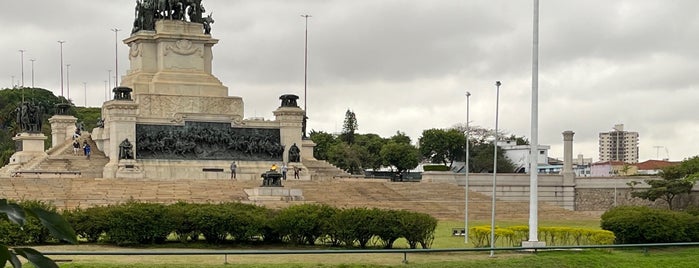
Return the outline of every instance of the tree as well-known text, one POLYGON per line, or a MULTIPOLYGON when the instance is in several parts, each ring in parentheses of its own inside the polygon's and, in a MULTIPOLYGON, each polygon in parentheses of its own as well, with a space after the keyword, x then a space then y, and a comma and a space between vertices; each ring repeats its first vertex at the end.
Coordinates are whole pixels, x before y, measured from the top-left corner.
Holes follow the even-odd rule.
POLYGON ((677 196, 689 194, 694 185, 699 177, 699 156, 696 156, 689 159, 682 161, 679 165, 667 167, 662 170, 660 174, 661 179, 657 180, 645 180, 646 183, 650 185, 650 188, 646 190, 632 192, 632 196, 652 201, 659 199, 664 201, 668 204, 668 208, 672 211, 675 207, 673 202, 677 196))
MULTIPOLYGON (((7 199, 0 199, 0 213, 4 213, 10 221, 21 226, 25 223, 27 215, 39 219, 42 225, 48 229, 52 235, 59 239, 73 244, 77 244, 77 238, 75 232, 66 221, 58 214, 38 207, 24 208, 16 204, 8 203, 7 199)), ((17 256, 23 256, 36 267, 58 267, 53 261, 34 249, 30 248, 9 248, 4 245, 0 245, 0 267, 5 267, 8 261, 14 268, 23 267, 17 256)))
POLYGON ((320 131, 311 130, 309 134, 310 139, 316 144, 313 154, 315 159, 324 160, 329 160, 328 154, 329 148, 334 144, 338 142, 336 138, 331 134, 326 132, 320 131))
POLYGON ((355 144, 352 146, 358 146, 363 148, 362 153, 360 157, 361 166, 363 170, 370 169, 375 170, 380 168, 384 164, 380 155, 380 151, 385 143, 385 139, 381 138, 378 134, 359 134, 355 135, 355 144))
POLYGON ((432 129, 424 130, 419 140, 419 146, 421 155, 427 158, 433 163, 442 163, 451 167, 451 166, 456 158, 464 153, 464 148, 466 140, 465 135, 458 130, 453 128, 448 130, 440 129, 432 129))
POLYGON ((341 136, 341 139, 347 143, 347 144, 352 145, 354 142, 355 136, 354 138, 355 133, 358 129, 358 124, 357 122, 355 113, 348 109, 345 114, 345 119, 343 124, 343 128, 341 136))
MULTIPOLYGON (((473 173, 493 173, 493 154, 494 148, 492 142, 490 143, 482 143, 471 145, 469 149, 470 156, 469 167, 469 171, 473 173)), ((497 173, 507 173, 514 172, 514 165, 504 154, 503 150, 498 150, 497 155, 497 173)))
POLYGON ((419 163, 419 150, 412 145, 403 143, 397 143, 393 141, 389 141, 387 144, 382 147, 380 154, 385 163, 396 167, 397 171, 401 173, 407 170, 415 168, 419 163))
POLYGON ((351 146, 345 143, 336 143, 329 147, 328 154, 328 161, 339 168, 344 170, 352 174, 360 174, 362 171, 361 165, 361 161, 362 147, 356 146, 351 146))
POLYGON ((409 136, 407 136, 405 132, 396 131, 396 134, 390 137, 389 140, 397 143, 411 144, 411 140, 409 136))

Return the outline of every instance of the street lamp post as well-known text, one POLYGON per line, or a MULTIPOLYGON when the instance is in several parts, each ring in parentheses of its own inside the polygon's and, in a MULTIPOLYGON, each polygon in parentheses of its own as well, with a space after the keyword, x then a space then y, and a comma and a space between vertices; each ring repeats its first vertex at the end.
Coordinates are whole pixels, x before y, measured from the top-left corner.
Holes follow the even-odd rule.
POLYGON ((116 28, 112 28, 114 29, 109 29, 115 33, 115 87, 119 86, 118 85, 118 79, 119 75, 118 66, 118 31, 120 31, 120 29, 116 28))
POLYGON ((61 96, 64 96, 63 85, 64 87, 63 80, 63 44, 67 41, 60 40, 58 41, 57 41, 60 45, 60 72, 61 92, 61 96))
POLYGON ((538 66, 539 12, 539 0, 534 0, 533 7, 534 12, 533 17, 533 38, 532 61, 532 78, 531 123, 531 140, 529 161, 530 167, 530 185, 529 228, 529 242, 533 245, 541 245, 538 241, 538 66))
POLYGON ((108 87, 112 86, 111 85, 111 71, 113 70, 108 70, 108 87))
POLYGON ((497 155, 498 127, 498 121, 499 99, 499 88, 501 85, 501 81, 496 81, 496 98, 495 121, 495 130, 493 143, 494 147, 493 166, 492 194, 491 217, 491 227, 490 242, 491 246, 490 257, 494 257, 495 239, 495 222, 496 200, 496 191, 497 169, 497 155))
POLYGON ((32 88, 34 88, 34 62, 37 60, 33 59, 30 59, 31 63, 31 74, 32 84, 32 88))
POLYGON ((24 53, 26 50, 21 49, 19 50, 21 57, 21 65, 21 86, 23 89, 24 85, 24 62, 23 57, 24 53))
POLYGON ((463 242, 468 243, 469 230, 468 227, 468 215, 469 181, 469 136, 470 132, 469 125, 470 100, 471 94, 467 90, 466 95, 466 127, 465 134, 466 138, 465 151, 465 186, 464 188, 465 196, 464 228, 465 226, 464 235, 465 237, 463 242))
POLYGON ((303 130, 303 138, 306 138, 307 118, 308 120, 307 113, 307 101, 308 103, 307 94, 307 78, 308 48, 307 43, 308 45, 308 18, 313 16, 306 14, 300 16, 305 18, 305 32, 304 55, 304 107, 303 130))
POLYGON ((83 82, 84 90, 84 107, 87 107, 87 95, 86 82, 83 82))
POLYGON ((66 87, 67 99, 70 100, 70 68, 71 64, 66 64, 66 87))

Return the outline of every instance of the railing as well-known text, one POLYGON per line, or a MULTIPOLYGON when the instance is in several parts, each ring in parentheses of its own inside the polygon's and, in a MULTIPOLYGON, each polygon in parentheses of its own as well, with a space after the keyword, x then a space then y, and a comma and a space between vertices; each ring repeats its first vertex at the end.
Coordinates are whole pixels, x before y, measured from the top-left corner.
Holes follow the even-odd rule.
POLYGON ((47 255, 76 256, 81 255, 104 256, 111 255, 135 256, 192 255, 224 255, 224 264, 228 264, 228 255, 290 255, 299 254, 303 255, 310 254, 378 254, 403 253, 403 263, 408 263, 408 253, 428 253, 451 252, 478 252, 495 250, 496 251, 527 251, 535 253, 539 251, 558 250, 595 249, 642 248, 644 253, 647 253, 649 248, 684 247, 688 247, 699 246, 699 242, 688 242, 684 243, 667 243, 633 244, 595 245, 559 246, 533 247, 507 247, 485 248, 454 248, 432 249, 379 249, 333 250, 175 250, 171 251, 169 250, 155 251, 151 250, 135 251, 43 251, 42 254, 47 255))

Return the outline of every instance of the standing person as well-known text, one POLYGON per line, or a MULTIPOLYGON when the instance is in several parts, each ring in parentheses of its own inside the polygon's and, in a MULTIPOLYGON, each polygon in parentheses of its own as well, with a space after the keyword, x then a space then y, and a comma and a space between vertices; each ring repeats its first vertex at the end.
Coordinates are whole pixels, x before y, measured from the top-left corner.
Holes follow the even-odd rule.
POLYGON ((281 168, 282 176, 283 180, 286 180, 287 178, 287 173, 288 169, 286 164, 284 162, 281 168))
POLYGON ((88 155, 87 154, 87 147, 88 145, 86 141, 84 141, 83 143, 83 147, 82 145, 84 156, 88 155))
POLYGON ((84 150, 86 157, 86 159, 90 160, 91 149, 90 145, 86 143, 85 142, 85 146, 84 150))
POLYGON ((73 155, 78 155, 80 147, 80 143, 76 140, 75 139, 72 145, 73 145, 73 155))
POLYGON ((235 161, 233 161, 230 166, 231 174, 231 179, 236 180, 237 175, 236 173, 237 169, 237 165, 235 161))
POLYGON ((294 178, 296 179, 300 179, 299 175, 300 171, 300 168, 296 166, 293 167, 294 173, 294 178))

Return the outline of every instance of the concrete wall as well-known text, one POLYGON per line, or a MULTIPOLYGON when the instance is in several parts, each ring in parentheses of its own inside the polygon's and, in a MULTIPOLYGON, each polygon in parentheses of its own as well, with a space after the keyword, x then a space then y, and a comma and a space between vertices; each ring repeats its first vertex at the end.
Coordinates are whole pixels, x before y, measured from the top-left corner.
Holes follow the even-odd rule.
MULTIPOLYGON (((574 183, 566 183, 561 175, 546 175, 540 174, 538 178, 539 190, 539 201, 558 206, 571 210, 582 211, 594 211, 598 212, 605 211, 615 206, 626 205, 643 205, 661 208, 667 208, 666 202, 661 200, 652 202, 631 196, 632 187, 627 184, 632 181, 641 182, 633 187, 635 189, 646 189, 650 186, 642 182, 650 179, 660 179, 652 176, 614 177, 589 177, 575 178, 574 183)), ((496 197, 501 200, 529 202, 529 174, 498 174, 496 182, 496 197)), ((464 187, 466 175, 449 172, 423 172, 422 183, 437 182, 443 182, 452 183, 464 187)), ((493 174, 469 174, 469 190, 490 196, 492 192, 493 174)), ((695 186, 690 196, 680 196, 676 198, 674 205, 699 205, 699 186, 695 186)))

